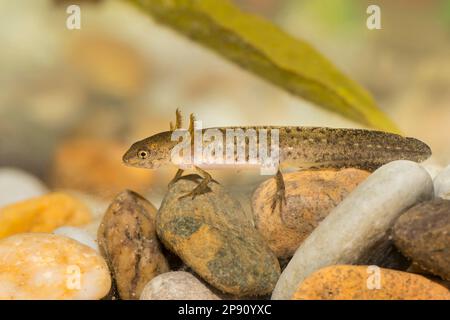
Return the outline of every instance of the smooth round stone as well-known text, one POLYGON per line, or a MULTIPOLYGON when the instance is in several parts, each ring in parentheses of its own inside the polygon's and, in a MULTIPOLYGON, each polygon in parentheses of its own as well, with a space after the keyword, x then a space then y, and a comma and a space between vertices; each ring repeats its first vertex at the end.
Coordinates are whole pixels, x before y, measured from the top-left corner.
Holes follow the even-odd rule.
POLYGON ((144 288, 140 296, 140 300, 220 300, 220 298, 216 295, 198 279, 190 273, 181 271, 176 271, 174 272, 170 272, 164 273, 152 279, 144 288))
POLYGON ((434 162, 433 158, 429 158, 424 162, 421 163, 421 166, 428 172, 432 179, 434 179, 443 169, 443 167, 439 165, 434 162))
POLYGON ((315 271, 326 266, 340 264, 353 264, 366 254, 368 250, 384 238, 386 234, 400 214, 418 202, 430 199, 433 194, 433 184, 430 176, 418 163, 402 160, 392 162, 383 166, 377 170, 355 189, 329 214, 300 246, 283 272, 272 295, 272 299, 289 299, 303 280, 315 271))
POLYGON ((99 252, 99 248, 97 243, 95 239, 86 231, 80 228, 67 226, 66 226, 55 229, 52 234, 55 234, 67 237, 77 241, 93 249, 98 252, 99 252))
POLYGON ((285 186, 286 203, 282 205, 282 213, 278 204, 272 211, 272 199, 276 191, 276 182, 274 178, 264 181, 255 191, 252 198, 252 210, 256 227, 278 258, 290 258, 298 247, 326 216, 335 207, 360 183, 371 174, 367 171, 350 168, 339 170, 306 170, 283 175, 285 186))
POLYGON ((447 288, 420 275, 372 266, 362 266, 338 265, 324 268, 315 272, 304 281, 295 292, 292 298, 296 300, 450 300, 450 292, 447 288))
POLYGON ((450 200, 437 198, 430 201, 421 203, 410 209, 398 219, 394 227, 393 237, 396 245, 404 255, 408 257, 417 265, 422 269, 450 281, 450 200))
POLYGON ((75 197, 84 203, 88 207, 90 211, 92 216, 92 220, 87 224, 76 227, 89 234, 92 239, 97 239, 97 232, 104 215, 110 204, 110 201, 94 196, 90 195, 86 193, 74 190, 62 190, 66 193, 75 197))
POLYGON ((22 170, 11 168, 0 168, 0 207, 31 198, 40 196, 46 194, 48 191, 44 184, 37 178, 22 170))
POLYGON ((254 227, 237 200, 231 197, 224 187, 217 183, 211 182, 208 186, 212 191, 196 196, 194 200, 190 197, 180 198, 194 189, 199 184, 198 175, 191 175, 182 178, 170 186, 157 215, 157 234, 165 246, 180 257, 194 272, 211 285, 223 292, 238 296, 252 296, 265 295, 271 293, 280 274, 280 268, 277 258, 254 227))
MULTIPOLYGON (((105 200, 82 192, 73 190, 61 190, 69 195, 73 196, 78 199, 83 203, 89 208, 92 218, 89 223, 77 226, 76 228, 81 230, 89 235, 91 239, 97 239, 97 232, 103 217, 106 211, 110 204, 110 201, 105 201, 105 200)), ((97 243, 97 240, 94 241, 97 243)))
POLYGON ((90 223, 83 226, 80 226, 80 229, 89 234, 90 237, 96 239, 97 237, 98 230, 101 224, 102 219, 96 219, 90 223))
POLYGON ((111 286, 110 272, 104 259, 92 249, 76 241, 59 235, 40 233, 26 233, 16 235, 0 240, 0 299, 100 299, 107 295, 111 286))
POLYGON ((91 212, 92 218, 93 221, 97 220, 101 220, 106 210, 110 204, 110 201, 82 192, 74 190, 59 190, 78 199, 88 207, 91 212))
POLYGON ((450 165, 438 174, 434 180, 434 182, 435 196, 444 199, 450 200, 450 165))

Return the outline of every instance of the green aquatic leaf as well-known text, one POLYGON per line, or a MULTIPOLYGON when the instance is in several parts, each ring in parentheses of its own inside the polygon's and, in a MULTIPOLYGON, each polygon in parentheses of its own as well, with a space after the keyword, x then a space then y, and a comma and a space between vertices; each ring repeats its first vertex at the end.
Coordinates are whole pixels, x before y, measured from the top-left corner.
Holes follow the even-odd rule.
POLYGON ((286 33, 276 26, 260 17, 243 12, 226 0, 127 0, 137 5, 144 11, 152 15, 156 20, 173 28, 192 39, 210 48, 244 68, 255 73, 290 92, 329 110, 333 111, 362 124, 386 131, 398 132, 397 128, 377 106, 374 100, 368 92, 341 72, 328 60, 309 44, 286 33))

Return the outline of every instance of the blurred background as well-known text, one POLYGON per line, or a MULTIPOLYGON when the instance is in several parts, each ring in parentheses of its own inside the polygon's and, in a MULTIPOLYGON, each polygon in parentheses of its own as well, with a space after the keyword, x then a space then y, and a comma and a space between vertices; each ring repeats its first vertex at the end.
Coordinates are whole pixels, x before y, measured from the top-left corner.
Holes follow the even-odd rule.
MULTIPOLYGON (((168 129, 178 106, 186 118, 193 111, 205 126, 246 125, 302 125, 352 127, 360 127, 336 114, 327 112, 264 81, 166 27, 159 25, 125 1, 109 0, 100 1, 0 0, 0 167, 20 168, 40 178, 49 188, 75 190, 106 199, 126 188, 142 192, 157 202, 175 169, 169 168, 157 172, 123 167, 120 157, 132 142, 168 129), (66 29, 67 5, 76 3, 81 4, 82 30, 66 29)), ((370 91, 380 106, 398 125, 406 135, 416 137, 428 143, 434 151, 432 162, 437 165, 446 166, 450 161, 450 0, 393 0, 376 1, 354 0, 234 0, 243 9, 266 17, 293 35, 305 39, 332 61, 343 71, 370 91), (366 26, 368 4, 379 4, 382 15, 382 30, 368 30, 366 26)), ((221 183, 245 184, 262 178, 257 174, 241 173, 237 181, 235 173, 218 172, 213 174, 221 183)))

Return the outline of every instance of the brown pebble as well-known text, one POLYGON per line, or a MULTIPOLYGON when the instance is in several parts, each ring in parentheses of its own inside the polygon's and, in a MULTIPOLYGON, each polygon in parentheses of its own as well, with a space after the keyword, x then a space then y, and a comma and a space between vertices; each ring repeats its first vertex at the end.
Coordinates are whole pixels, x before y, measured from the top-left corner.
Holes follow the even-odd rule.
POLYGON ((283 175, 285 183, 286 197, 286 202, 280 215, 279 205, 272 213, 272 198, 276 191, 276 181, 272 178, 262 183, 253 194, 252 203, 254 217, 256 226, 278 258, 286 258, 291 257, 302 242, 328 214, 338 204, 360 183, 371 174, 367 171, 349 168, 340 170, 309 170, 290 173, 283 175))
POLYGON ((154 277, 169 270, 168 264, 164 256, 161 252, 160 244, 156 236, 155 224, 156 214, 156 209, 153 205, 136 193, 129 191, 125 191, 118 195, 106 212, 98 231, 98 242, 102 254, 107 260, 121 299, 139 299, 141 292, 146 284, 154 277))
POLYGON ((183 261, 188 266, 212 286, 225 293, 240 296, 258 296, 270 293, 273 289, 280 274, 280 268, 276 257, 253 226, 243 210, 239 202, 233 198, 229 194, 220 184, 214 183, 208 184, 211 191, 197 196, 194 200, 190 197, 181 198, 196 187, 199 181, 198 176, 190 175, 179 180, 171 186, 163 201, 157 217, 157 229, 158 235, 166 247, 178 255, 183 261))
POLYGON ((439 299, 450 300, 450 291, 446 288, 422 276, 414 274, 371 266, 336 265, 324 268, 317 271, 303 281, 294 294, 292 299, 299 300, 411 300, 435 300, 439 299))
POLYGON ((446 280, 450 280, 450 200, 436 199, 418 204, 399 217, 394 227, 394 241, 397 247, 418 266, 422 269, 431 273, 439 276, 446 280))

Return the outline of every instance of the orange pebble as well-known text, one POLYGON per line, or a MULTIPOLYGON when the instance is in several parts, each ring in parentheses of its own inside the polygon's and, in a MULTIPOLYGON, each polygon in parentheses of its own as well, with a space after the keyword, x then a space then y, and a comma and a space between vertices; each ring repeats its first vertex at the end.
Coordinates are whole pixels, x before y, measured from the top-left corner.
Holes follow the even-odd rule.
POLYGON ((363 266, 337 265, 324 268, 317 271, 304 280, 293 295, 293 300, 450 300, 450 291, 446 288, 420 275, 372 266, 363 266))

